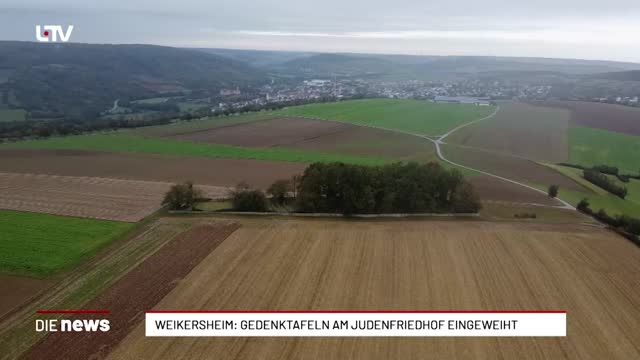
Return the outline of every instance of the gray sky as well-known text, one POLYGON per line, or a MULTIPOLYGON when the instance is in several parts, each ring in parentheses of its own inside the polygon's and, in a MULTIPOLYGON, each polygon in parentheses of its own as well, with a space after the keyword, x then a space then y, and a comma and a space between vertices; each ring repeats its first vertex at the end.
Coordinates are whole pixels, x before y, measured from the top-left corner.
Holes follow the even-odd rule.
POLYGON ((313 0, 251 0, 247 1, 185 0, 166 2, 159 0, 115 0, 98 2, 90 0, 0 0, 0 40, 35 40, 35 25, 55 24, 75 26, 71 41, 95 43, 143 43, 189 47, 220 47, 231 48, 336 52, 398 53, 406 54, 527 56, 613 60, 640 62, 640 1, 630 0, 607 2, 592 0, 467 0, 449 1, 417 0, 313 0))

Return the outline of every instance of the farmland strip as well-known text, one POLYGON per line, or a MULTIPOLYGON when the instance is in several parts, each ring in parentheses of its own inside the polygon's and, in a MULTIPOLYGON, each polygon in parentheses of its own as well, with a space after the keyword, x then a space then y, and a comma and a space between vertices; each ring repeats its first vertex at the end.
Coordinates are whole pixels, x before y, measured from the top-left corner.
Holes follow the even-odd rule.
POLYGON ((51 333, 33 347, 24 355, 22 359, 44 359, 54 352, 60 359, 83 359, 104 357, 142 321, 146 310, 151 309, 167 294, 201 261, 240 226, 234 223, 216 225, 200 225, 183 233, 164 246, 154 254, 116 282, 99 296, 85 305, 82 309, 101 309, 112 310, 109 315, 89 315, 75 316, 70 319, 109 319, 111 328, 109 332, 51 333))

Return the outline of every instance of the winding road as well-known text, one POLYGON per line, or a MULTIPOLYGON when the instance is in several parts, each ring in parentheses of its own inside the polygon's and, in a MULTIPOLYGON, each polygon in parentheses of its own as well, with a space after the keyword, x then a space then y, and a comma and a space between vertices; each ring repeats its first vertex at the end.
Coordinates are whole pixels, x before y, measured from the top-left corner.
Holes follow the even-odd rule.
MULTIPOLYGON (((459 126, 440 136, 435 139, 433 139, 427 136, 416 134, 412 134, 415 136, 419 136, 428 140, 434 143, 436 150, 437 157, 441 160, 458 167, 476 172, 524 187, 531 190, 542 194, 546 196, 546 192, 523 183, 484 171, 456 163, 444 157, 440 145, 445 144, 444 139, 456 131, 460 129, 478 122, 490 119, 496 115, 500 109, 500 106, 497 106, 496 110, 491 114, 483 118, 472 121, 459 126)), ((573 206, 567 202, 557 197, 554 199, 563 205, 556 207, 561 208, 576 210, 573 206)))
MULTIPOLYGON (((503 177, 502 176, 477 169, 454 162, 446 158, 443 154, 440 145, 446 144, 443 140, 455 132, 463 128, 473 124, 493 118, 500 110, 500 106, 497 106, 494 112, 487 116, 458 126, 450 130, 446 133, 435 137, 399 130, 375 126, 352 123, 349 123, 353 125, 372 128, 404 134, 419 137, 427 140, 433 143, 436 149, 436 152, 438 159, 457 167, 472 171, 501 180, 517 185, 547 196, 546 192, 521 182, 503 177)), ((562 205, 556 206, 551 206, 549 207, 565 209, 576 210, 571 204, 557 197, 554 199, 562 205)), ((339 123, 344 123, 346 122, 301 116, 300 117, 314 120, 331 121, 339 123)), ((533 204, 531 205, 544 206, 539 204, 533 204)))

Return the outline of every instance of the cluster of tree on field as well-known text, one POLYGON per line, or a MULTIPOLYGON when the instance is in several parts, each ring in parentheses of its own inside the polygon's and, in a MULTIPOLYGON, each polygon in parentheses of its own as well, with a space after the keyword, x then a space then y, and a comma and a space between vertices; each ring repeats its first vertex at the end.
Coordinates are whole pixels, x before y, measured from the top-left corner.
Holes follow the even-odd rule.
POLYGON ((171 210, 193 210, 196 203, 204 199, 203 192, 194 186, 193 182, 189 181, 184 183, 172 185, 168 192, 166 193, 162 202, 162 206, 166 206, 171 210))
POLYGON ((335 212, 345 214, 410 213, 442 213, 446 212, 463 213, 476 213, 481 207, 479 200, 472 187, 458 171, 445 169, 437 163, 422 164, 414 163, 396 163, 383 166, 371 167, 338 163, 314 163, 307 168, 301 178, 298 190, 297 201, 298 210, 304 212, 335 212))
MULTIPOLYGON (((438 164, 398 163, 382 166, 373 167, 340 163, 313 163, 300 176, 276 181, 264 192, 250 187, 242 182, 230 193, 234 211, 262 212, 286 208, 293 211, 309 213, 338 213, 346 215, 362 214, 409 213, 477 213, 481 208, 481 204, 473 188, 458 171, 445 169, 438 164)), ((192 182, 173 186, 167 194, 163 203, 172 210, 191 210, 202 194, 194 188, 192 182)))
MULTIPOLYGON (((280 204, 287 203, 289 197, 292 197, 295 211, 310 213, 372 214, 395 213, 476 213, 482 208, 479 199, 471 186, 458 171, 444 169, 438 164, 398 163, 382 166, 373 167, 340 163, 315 163, 306 168, 302 176, 296 177, 290 181, 280 180, 273 184, 267 192, 271 197, 271 201, 280 204)), ((234 208, 239 211, 262 211, 265 207, 266 199, 261 199, 258 190, 240 189, 235 192, 233 198, 234 208)))
POLYGON ((590 208, 590 204, 587 199, 583 199, 577 204, 577 209, 582 212, 592 216, 612 227, 620 233, 640 246, 640 219, 631 217, 624 215, 610 216, 603 208, 596 212, 590 208))

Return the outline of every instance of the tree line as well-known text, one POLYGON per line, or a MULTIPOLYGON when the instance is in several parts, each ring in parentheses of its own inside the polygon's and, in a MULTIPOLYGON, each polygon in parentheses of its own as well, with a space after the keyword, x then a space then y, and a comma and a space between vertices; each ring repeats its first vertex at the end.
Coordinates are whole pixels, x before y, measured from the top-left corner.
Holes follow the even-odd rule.
POLYGON ((617 177, 621 181, 627 183, 632 179, 640 180, 640 168, 637 174, 624 174, 620 172, 619 168, 614 166, 606 165, 596 165, 591 167, 587 167, 580 165, 568 163, 558 163, 558 165, 579 169, 584 171, 589 169, 594 170, 601 173, 611 175, 617 177))
POLYGON ((591 209, 589 201, 587 199, 583 199, 578 204, 576 208, 580 211, 589 215, 610 226, 618 232, 640 246, 640 219, 624 215, 612 216, 607 213, 604 209, 601 209, 597 212, 591 209))
POLYGON ((627 196, 627 188, 616 184, 610 179, 605 175, 593 169, 587 169, 583 171, 583 175, 584 179, 605 190, 623 199, 627 196))
MULTIPOLYGON (((266 192, 250 188, 247 184, 241 183, 231 193, 232 208, 237 211, 260 212, 280 210, 309 213, 336 213, 349 216, 355 214, 418 213, 477 213, 481 208, 481 203, 471 184, 465 181, 461 173, 456 170, 448 170, 436 163, 423 164, 413 163, 397 163, 375 167, 337 163, 314 163, 307 167, 303 174, 274 182, 266 192)), ((196 201, 202 196, 190 183, 173 186, 167 194, 163 203, 173 210, 192 210, 196 201)))

